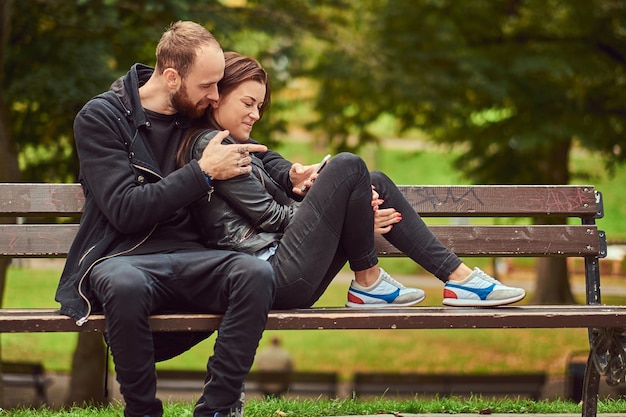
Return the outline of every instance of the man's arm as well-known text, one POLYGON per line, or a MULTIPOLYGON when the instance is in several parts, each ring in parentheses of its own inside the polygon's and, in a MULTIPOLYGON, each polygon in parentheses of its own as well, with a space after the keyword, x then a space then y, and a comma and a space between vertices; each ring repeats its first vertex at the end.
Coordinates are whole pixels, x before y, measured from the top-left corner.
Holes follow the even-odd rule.
POLYGON ((188 165, 159 180, 156 173, 151 173, 147 167, 134 166, 131 145, 134 134, 134 127, 129 128, 124 115, 109 102, 103 99, 96 99, 89 102, 77 115, 74 125, 75 142, 80 162, 81 180, 90 196, 113 226, 121 232, 130 234, 152 228, 157 223, 167 218, 176 211, 201 197, 209 188, 197 163, 188 165))

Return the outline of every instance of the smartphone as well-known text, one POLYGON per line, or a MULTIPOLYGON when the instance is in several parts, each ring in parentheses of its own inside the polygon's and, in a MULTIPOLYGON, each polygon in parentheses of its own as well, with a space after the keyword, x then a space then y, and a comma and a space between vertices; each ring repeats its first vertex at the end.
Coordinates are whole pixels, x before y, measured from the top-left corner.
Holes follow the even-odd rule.
MULTIPOLYGON (((327 154, 320 162, 317 167, 314 173, 318 175, 327 164, 330 158, 331 158, 331 154, 327 154)), ((308 187, 304 186, 300 189, 304 192, 308 191, 308 187)))
POLYGON ((315 171, 316 174, 320 173, 322 170, 326 165, 331 157, 331 154, 327 154, 321 161, 317 167, 315 171))

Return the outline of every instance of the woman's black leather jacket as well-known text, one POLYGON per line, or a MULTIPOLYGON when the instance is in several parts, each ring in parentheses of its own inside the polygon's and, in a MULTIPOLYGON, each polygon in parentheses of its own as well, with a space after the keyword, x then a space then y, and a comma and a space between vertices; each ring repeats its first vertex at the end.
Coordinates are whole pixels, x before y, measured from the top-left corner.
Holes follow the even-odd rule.
MULTIPOLYGON (((290 196, 291 184, 281 184, 267 172, 262 161, 252 154, 252 172, 227 180, 213 180, 214 191, 209 198, 203 198, 195 202, 192 209, 192 215, 200 226, 205 245, 210 247, 234 250, 254 254, 279 241, 285 228, 291 221, 297 209, 298 203, 290 196)), ((204 130, 196 133, 192 141, 190 158, 199 159, 205 147, 218 131, 214 130, 204 130)), ((236 143, 229 136, 223 143, 236 143)), ((282 178, 289 178, 283 174, 282 178)))

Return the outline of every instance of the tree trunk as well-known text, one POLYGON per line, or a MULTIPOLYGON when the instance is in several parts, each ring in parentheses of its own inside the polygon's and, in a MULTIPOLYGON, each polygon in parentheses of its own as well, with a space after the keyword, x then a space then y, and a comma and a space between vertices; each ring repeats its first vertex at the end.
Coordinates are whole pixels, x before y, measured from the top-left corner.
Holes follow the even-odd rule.
MULTIPOLYGON (((535 266, 536 274, 536 285, 535 290, 530 303, 537 304, 573 304, 574 300, 569 281, 567 258, 545 257, 541 257, 536 260, 535 266)), ((550 224, 551 222, 546 219, 535 219, 535 224, 550 224)), ((567 220, 565 218, 558 220, 554 218, 552 222, 556 224, 561 224, 567 220)))
MULTIPOLYGON (((15 143, 11 133, 11 129, 9 123, 8 111, 4 98, 5 85, 2 71, 0 71, 0 182, 16 182, 20 180, 20 174, 15 143)), ((4 67, 6 48, 10 29, 11 7, 12 0, 0 0, 0 68, 4 67)), ((0 300, 4 299, 4 293, 6 282, 7 269, 11 262, 9 258, 0 258, 0 300)), ((0 377, 0 407, 4 408, 4 386, 0 377)), ((0 223, 4 223, 8 224, 17 222, 15 218, 0 218, 0 223)), ((0 349, 0 361, 2 357, 2 353, 0 349)))
POLYGON ((536 284, 536 289, 531 300, 531 304, 573 304, 574 300, 568 279, 568 271, 566 258, 544 257, 546 258, 538 258, 535 266, 537 275, 536 284))
MULTIPOLYGON (((5 287, 6 279, 7 268, 10 263, 10 259, 6 258, 0 258, 0 297, 4 298, 3 297, 5 287)), ((6 405, 4 399, 4 386, 1 377, 0 380, 0 408, 5 408, 6 405)), ((0 362, 0 375, 3 371, 0 362)), ((0 360, 2 357, 2 353, 0 349, 0 360)))
POLYGON ((100 405, 108 403, 109 399, 105 396, 104 389, 105 367, 105 360, 107 360, 102 335, 98 333, 80 332, 75 350, 73 355, 70 388, 66 403, 82 405, 84 403, 92 405, 100 405))
MULTIPOLYGON (((568 278, 568 271, 566 258, 538 258, 535 267, 537 275, 536 282, 536 290, 531 300, 534 304, 573 304, 574 300, 568 278)), ((537 165, 543 182, 547 184, 568 184, 570 179, 569 170, 569 156, 572 144, 571 140, 555 140, 539 152, 540 159, 537 165)), ((534 224, 550 224, 551 222, 544 218, 534 218, 534 224)), ((566 218, 553 220, 554 224, 565 224, 566 218)))

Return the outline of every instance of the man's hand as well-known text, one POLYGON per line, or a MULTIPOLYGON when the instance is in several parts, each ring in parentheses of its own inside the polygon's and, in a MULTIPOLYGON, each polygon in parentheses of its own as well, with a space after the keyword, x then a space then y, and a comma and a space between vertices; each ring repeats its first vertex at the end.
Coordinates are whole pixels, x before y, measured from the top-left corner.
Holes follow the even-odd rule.
POLYGON ((300 196, 304 196, 315 180, 318 174, 315 174, 315 169, 318 164, 305 166, 299 163, 294 163, 291 168, 289 174, 291 182, 293 186, 292 192, 300 196))
POLYGON ((233 177, 251 172, 252 168, 250 165, 252 159, 249 155, 254 152, 266 152, 268 147, 258 144, 224 144, 220 143, 230 134, 226 130, 218 133, 209 142, 203 152, 202 156, 198 162, 202 171, 209 175, 212 179, 223 180, 229 179, 233 177))

